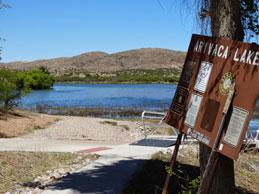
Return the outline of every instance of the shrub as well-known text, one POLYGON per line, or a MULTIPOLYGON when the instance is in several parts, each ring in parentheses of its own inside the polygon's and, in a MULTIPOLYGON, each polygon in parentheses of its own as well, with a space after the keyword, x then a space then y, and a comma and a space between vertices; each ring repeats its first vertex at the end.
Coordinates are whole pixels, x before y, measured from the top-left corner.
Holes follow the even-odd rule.
POLYGON ((50 75, 46 68, 42 67, 40 69, 36 69, 22 72, 18 72, 17 75, 18 79, 22 82, 23 86, 24 87, 29 88, 34 90, 45 89, 49 89, 53 86, 54 82, 54 78, 50 75))

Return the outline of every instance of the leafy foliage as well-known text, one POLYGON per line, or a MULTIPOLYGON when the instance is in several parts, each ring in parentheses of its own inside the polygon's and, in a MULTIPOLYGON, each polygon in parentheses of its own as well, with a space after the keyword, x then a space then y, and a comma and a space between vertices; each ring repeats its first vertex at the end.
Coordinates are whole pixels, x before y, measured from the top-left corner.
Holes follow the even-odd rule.
POLYGON ((189 194, 196 193, 200 184, 200 179, 201 177, 199 176, 193 179, 181 169, 181 167, 178 163, 178 165, 174 172, 171 166, 165 166, 165 170, 167 174, 171 177, 172 176, 174 176, 175 181, 180 185, 181 189, 182 190, 178 193, 181 194, 189 194))
POLYGON ((6 69, 0 69, 0 111, 4 113, 6 113, 15 106, 17 105, 17 103, 16 99, 21 97, 20 96, 22 95, 24 88, 22 85, 21 80, 18 79, 16 75, 16 73, 6 69))
POLYGON ((40 69, 36 69, 22 72, 18 72, 17 75, 18 79, 20 80, 23 85, 23 87, 28 88, 35 90, 44 89, 49 89, 53 86, 54 80, 54 79, 49 73, 46 68, 42 67, 40 69))
POLYGON ((54 82, 53 78, 45 68, 41 68, 37 70, 33 70, 21 72, 16 72, 6 69, 2 68, 1 70, 0 68, 0 112, 4 113, 8 113, 7 112, 18 104, 18 99, 24 94, 30 91, 30 89, 47 89, 51 88, 54 82))
MULTIPOLYGON (((241 19, 244 31, 246 36, 244 37, 247 39, 253 38, 259 35, 259 20, 258 22, 259 14, 258 6, 259 4, 259 0, 240 0, 241 19)), ((199 18, 201 22, 201 28, 202 32, 206 34, 208 33, 208 29, 211 24, 211 20, 209 16, 210 16, 209 9, 210 11, 210 6, 212 1, 218 1, 216 0, 197 0, 197 4, 199 12, 198 11, 199 18)))
POLYGON ((259 12, 258 8, 259 0, 241 0, 241 5, 242 19, 243 27, 246 32, 247 36, 252 37, 254 37, 254 35, 259 35, 259 24, 258 20, 259 16, 259 12))
POLYGON ((168 193, 175 194, 189 194, 196 193, 199 183, 199 167, 185 164, 181 163, 176 163, 176 165, 173 169, 170 167, 168 162, 164 162, 160 160, 150 160, 145 162, 133 176, 129 183, 124 189, 122 193, 125 194, 141 194, 162 193, 164 183, 167 173, 171 176, 168 189, 168 193))

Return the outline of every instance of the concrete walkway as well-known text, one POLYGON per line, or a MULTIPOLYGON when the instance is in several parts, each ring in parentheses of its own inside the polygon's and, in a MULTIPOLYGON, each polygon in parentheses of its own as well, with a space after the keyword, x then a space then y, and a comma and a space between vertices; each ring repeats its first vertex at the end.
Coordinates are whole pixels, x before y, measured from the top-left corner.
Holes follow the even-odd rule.
POLYGON ((102 145, 104 145, 99 142, 92 142, 76 140, 59 140, 43 138, 26 138, 20 137, 22 138, 1 139, 0 140, 0 151, 22 151, 43 152, 76 152, 81 150, 93 148, 102 145))
POLYGON ((169 148, 156 148, 136 146, 125 145, 121 145, 109 150, 98 152, 101 156, 100 158, 93 163, 85 167, 77 172, 67 176, 58 182, 50 186, 43 194, 53 194, 58 193, 67 194, 90 193, 97 194, 101 193, 110 194, 119 194, 128 182, 131 176, 142 162, 151 157, 151 155, 160 150, 166 150, 169 148))
POLYGON ((168 149, 173 149, 172 144, 175 144, 175 138, 159 136, 155 136, 150 138, 138 141, 132 144, 116 145, 109 145, 91 144, 81 141, 70 141, 43 139, 25 139, 21 138, 7 139, 0 139, 0 145, 1 143, 0 151, 9 150, 32 151, 75 152, 96 153, 100 155, 99 159, 88 165, 78 171, 67 176, 50 186, 42 193, 45 194, 97 194, 119 194, 128 182, 131 176, 136 170, 141 163, 148 159, 150 159, 153 154, 159 151, 168 151, 168 149))

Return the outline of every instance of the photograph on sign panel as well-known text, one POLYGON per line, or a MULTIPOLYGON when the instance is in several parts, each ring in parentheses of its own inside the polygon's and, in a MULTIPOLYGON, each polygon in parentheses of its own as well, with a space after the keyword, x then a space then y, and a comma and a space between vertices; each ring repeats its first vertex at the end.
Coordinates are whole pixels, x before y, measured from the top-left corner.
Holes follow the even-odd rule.
POLYGON ((206 62, 202 61, 204 62, 201 62, 200 68, 197 76, 194 88, 196 90, 203 93, 206 91, 207 86, 210 76, 212 70, 213 64, 206 62))

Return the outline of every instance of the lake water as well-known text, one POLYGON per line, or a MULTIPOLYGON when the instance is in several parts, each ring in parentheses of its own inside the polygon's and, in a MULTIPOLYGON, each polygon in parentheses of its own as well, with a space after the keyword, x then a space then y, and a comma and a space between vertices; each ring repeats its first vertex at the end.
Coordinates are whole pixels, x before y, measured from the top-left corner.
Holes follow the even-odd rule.
MULTIPOLYGON (((30 109, 34 109, 39 105, 43 105, 48 107, 87 108, 118 109, 128 109, 151 110, 157 110, 163 111, 167 110, 170 105, 171 101, 176 89, 176 85, 172 84, 55 84, 52 90, 45 90, 33 91, 21 99, 21 108, 30 109)), ((259 120, 255 118, 250 124, 250 128, 253 130, 257 130, 259 127, 259 120)))
POLYGON ((131 108, 155 110, 164 110, 169 107, 177 85, 169 84, 55 84, 52 90, 45 90, 33 91, 21 99, 21 108, 34 108, 38 105, 43 105, 57 107, 70 107, 93 108, 131 108))

